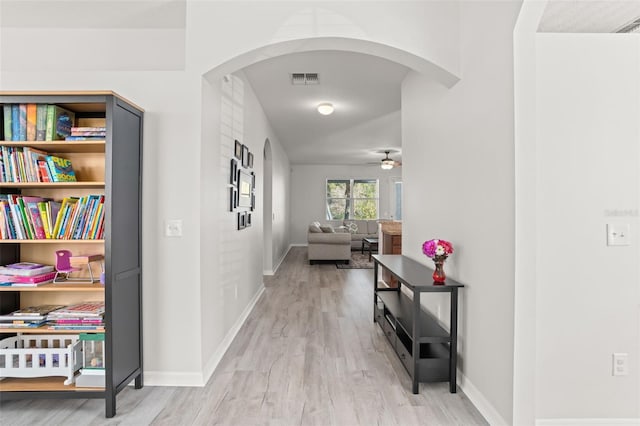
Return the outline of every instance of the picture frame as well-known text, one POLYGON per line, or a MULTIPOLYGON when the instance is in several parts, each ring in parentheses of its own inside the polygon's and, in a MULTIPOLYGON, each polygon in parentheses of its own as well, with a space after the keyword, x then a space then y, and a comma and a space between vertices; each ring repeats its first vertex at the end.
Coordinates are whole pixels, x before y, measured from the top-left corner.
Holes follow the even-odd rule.
POLYGON ((252 212, 253 211, 255 210, 255 194, 252 194, 251 197, 251 204, 250 208, 252 212))
POLYGON ((246 217, 245 213, 247 212, 238 212, 237 215, 237 229, 240 230, 244 229, 246 226, 246 217))
POLYGON ((230 161, 230 184, 233 185, 237 185, 238 181, 238 161, 234 158, 233 157, 230 161))
POLYGON ((244 207, 248 208, 251 207, 253 192, 254 192, 253 179, 251 175, 242 169, 239 169, 238 174, 238 200, 237 207, 244 207))
POLYGON ((251 221, 252 223, 252 214, 250 213, 246 213, 245 226, 246 227, 250 227, 252 226, 251 221))
POLYGON ((242 167, 247 168, 248 168, 249 160, 249 153, 250 155, 249 149, 246 145, 242 145, 242 167))
POLYGON ((237 208, 238 198, 238 194, 237 187, 231 187, 230 190, 230 197, 229 202, 230 210, 228 211, 232 212, 237 208))
POLYGON ((238 159, 239 160, 243 159, 242 158, 243 145, 237 140, 235 140, 234 153, 234 157, 238 159))
POLYGON ((248 168, 253 168, 253 153, 249 152, 248 163, 248 168))

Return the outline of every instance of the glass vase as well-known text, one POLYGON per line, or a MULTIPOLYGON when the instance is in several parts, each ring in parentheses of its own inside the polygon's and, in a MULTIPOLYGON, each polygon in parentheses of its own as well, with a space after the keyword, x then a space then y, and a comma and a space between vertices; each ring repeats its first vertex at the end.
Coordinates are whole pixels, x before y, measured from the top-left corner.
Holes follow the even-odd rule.
POLYGON ((444 261, 434 261, 435 267, 432 277, 435 284, 442 284, 445 282, 446 278, 443 265, 444 265, 444 261))

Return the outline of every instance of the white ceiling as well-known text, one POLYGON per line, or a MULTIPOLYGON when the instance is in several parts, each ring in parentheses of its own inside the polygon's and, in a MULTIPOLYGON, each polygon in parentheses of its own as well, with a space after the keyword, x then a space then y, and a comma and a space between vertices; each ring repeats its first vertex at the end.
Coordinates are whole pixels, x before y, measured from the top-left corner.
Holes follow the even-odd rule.
POLYGON ((405 66, 377 57, 350 52, 328 51, 318 51, 286 55, 263 61, 250 66, 243 70, 255 92, 278 138, 293 164, 366 164, 370 162, 379 162, 384 156, 380 151, 391 149, 398 151, 391 158, 399 161, 401 146, 400 121, 400 85, 408 70, 405 66), (291 85, 290 73, 319 73, 320 85, 291 85), (316 105, 323 102, 329 102, 335 105, 335 112, 328 116, 321 116, 316 110, 316 105))
POLYGON ((636 19, 640 16, 640 1, 636 0, 550 0, 546 8, 538 28, 538 32, 577 33, 613 33, 636 19))

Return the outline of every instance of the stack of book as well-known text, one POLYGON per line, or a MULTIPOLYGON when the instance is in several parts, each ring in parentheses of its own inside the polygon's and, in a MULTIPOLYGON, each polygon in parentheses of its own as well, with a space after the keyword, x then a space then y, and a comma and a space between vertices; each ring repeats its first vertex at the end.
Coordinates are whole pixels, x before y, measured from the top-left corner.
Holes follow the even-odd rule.
POLYGON ((92 302, 84 302, 60 308, 50 312, 46 317, 48 329, 61 330, 83 330, 104 331, 104 317, 105 307, 104 302, 92 302))
POLYGON ((59 202, 40 197, 28 196, 21 196, 17 194, 0 194, 0 236, 4 239, 102 239, 104 232, 104 195, 88 195, 80 197, 67 197, 59 202))
POLYGON ((38 327, 44 324, 49 313, 64 306, 59 305, 42 305, 38 306, 34 306, 21 309, 6 315, 0 315, 0 328, 33 328, 38 327))
POLYGON ((47 152, 29 147, 22 147, 0 146, 0 182, 75 182, 76 178, 71 161, 68 159, 48 154, 47 152))
POLYGON ((72 127, 70 136, 66 136, 65 140, 70 141, 85 141, 100 140, 104 140, 106 136, 106 127, 72 127))
POLYGON ((53 266, 36 263, 26 262, 21 262, 4 266, 0 266, 0 286, 23 287, 33 287, 53 281, 56 273, 53 266))
POLYGON ((71 134, 71 130, 75 122, 75 113, 66 109, 56 105, 40 104, 3 104, 3 139, 7 141, 50 141, 63 139, 71 134))

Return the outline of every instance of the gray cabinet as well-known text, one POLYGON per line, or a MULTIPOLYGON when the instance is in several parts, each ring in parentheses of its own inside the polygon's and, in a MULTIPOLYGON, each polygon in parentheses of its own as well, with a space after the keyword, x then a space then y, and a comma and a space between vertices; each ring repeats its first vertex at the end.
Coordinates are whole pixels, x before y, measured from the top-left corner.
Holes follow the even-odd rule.
MULTIPOLYGON (((105 300, 105 388, 76 388, 72 385, 64 385, 58 377, 40 377, 33 379, 10 378, 0 381, 0 400, 48 398, 105 398, 106 417, 114 417, 116 410, 116 395, 133 380, 137 389, 143 387, 142 328, 141 210, 143 110, 113 92, 96 92, 0 92, 0 104, 47 104, 61 106, 75 114, 76 123, 92 128, 91 123, 98 123, 106 127, 106 137, 102 140, 78 141, 14 141, 0 140, 0 146, 29 147, 71 159, 78 182, 62 183, 28 182, 0 182, 0 192, 42 196, 58 200, 64 197, 97 194, 104 194, 104 237, 98 240, 0 240, 0 264, 25 261, 53 264, 55 251, 64 248, 76 254, 104 254, 104 284, 49 284, 33 288, 0 288, 0 313, 5 314, 22 307, 50 303, 62 304, 90 300, 105 300)), ((19 330, 23 333, 45 334, 55 332, 43 327, 39 329, 19 330)), ((0 338, 16 334, 16 330, 0 328, 0 338)), ((80 332, 65 330, 66 335, 80 332)))

